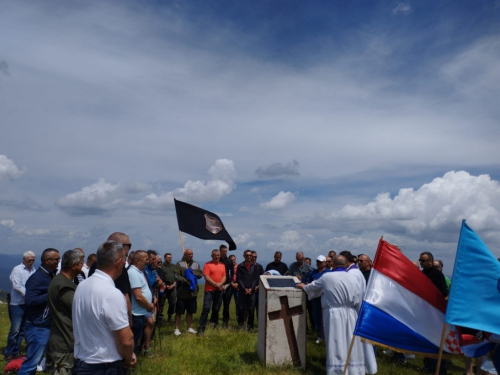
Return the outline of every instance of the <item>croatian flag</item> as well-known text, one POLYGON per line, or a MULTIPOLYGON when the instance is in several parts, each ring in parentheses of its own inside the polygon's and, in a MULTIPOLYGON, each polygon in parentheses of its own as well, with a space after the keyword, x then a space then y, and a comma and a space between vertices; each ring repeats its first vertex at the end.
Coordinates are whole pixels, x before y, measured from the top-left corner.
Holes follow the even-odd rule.
MULTIPOLYGON (((363 300, 354 334, 397 351, 415 353, 431 357, 436 356, 439 352, 441 337, 446 309, 446 301, 434 284, 396 247, 381 239, 378 247, 366 292, 363 300)), ((443 352, 447 354, 464 354, 460 347, 457 333, 454 326, 447 325, 445 333, 446 337, 443 352)))

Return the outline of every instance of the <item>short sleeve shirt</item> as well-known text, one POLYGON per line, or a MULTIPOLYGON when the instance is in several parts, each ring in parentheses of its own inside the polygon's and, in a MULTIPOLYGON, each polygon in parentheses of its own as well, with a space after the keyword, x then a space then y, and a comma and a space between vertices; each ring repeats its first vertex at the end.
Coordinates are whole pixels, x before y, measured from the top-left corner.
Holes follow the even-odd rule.
MULTIPOLYGON (((128 270, 129 281, 130 280, 131 289, 141 288, 141 291, 146 300, 150 302, 152 301, 152 294, 145 277, 144 273, 139 270, 138 268, 133 265, 132 264, 128 270)), ((140 305, 139 304, 134 296, 133 291, 131 295, 132 310, 132 314, 136 316, 141 316, 147 314, 147 309, 140 305)))
MULTIPOLYGON (((205 263, 203 270, 203 276, 208 275, 214 282, 219 283, 221 282, 223 278, 226 274, 226 269, 225 265, 220 261, 217 265, 212 261, 205 263)), ((205 283, 205 292, 217 290, 214 286, 205 283)))
POLYGON ((74 295, 72 317, 75 343, 74 350, 74 357, 90 364, 94 364, 118 361, 122 359, 118 351, 115 339, 114 332, 126 328, 129 324, 126 302, 124 296, 115 286, 110 276, 97 269, 93 276, 78 286, 74 295))

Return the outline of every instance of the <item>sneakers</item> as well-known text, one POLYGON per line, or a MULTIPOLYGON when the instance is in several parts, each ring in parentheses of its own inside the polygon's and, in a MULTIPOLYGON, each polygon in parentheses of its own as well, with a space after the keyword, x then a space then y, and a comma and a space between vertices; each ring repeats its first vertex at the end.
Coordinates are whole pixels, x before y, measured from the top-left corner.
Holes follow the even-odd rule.
POLYGON ((197 334, 197 331, 192 328, 188 328, 187 331, 188 333, 197 334))
POLYGON ((176 336, 180 336, 181 334, 180 330, 179 329, 175 329, 174 331, 174 335, 176 336))
POLYGON ((317 344, 319 344, 324 340, 320 337, 319 336, 315 342, 317 344))

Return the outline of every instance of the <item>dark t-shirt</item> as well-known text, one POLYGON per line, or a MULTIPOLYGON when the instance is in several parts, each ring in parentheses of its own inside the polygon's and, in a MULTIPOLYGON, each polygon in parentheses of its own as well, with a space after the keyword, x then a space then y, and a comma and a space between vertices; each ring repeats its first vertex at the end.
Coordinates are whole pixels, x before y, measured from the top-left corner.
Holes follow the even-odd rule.
POLYGON ((286 275, 284 274, 288 271, 288 267, 285 263, 281 262, 277 264, 274 262, 270 262, 266 267, 265 271, 274 270, 278 271, 281 275, 286 275))
POLYGON ((432 267, 428 269, 423 269, 422 272, 429 278, 442 294, 445 298, 448 294, 446 286, 446 281, 444 276, 443 273, 433 266, 434 267, 432 267))
POLYGON ((366 271, 361 271, 366 281, 367 284, 370 276, 371 269, 366 271))
MULTIPOLYGON (((115 285, 116 288, 120 290, 123 294, 128 294, 130 298, 131 292, 131 288, 126 266, 125 265, 120 276, 114 281, 115 285)), ((95 263, 90 267, 88 276, 90 277, 95 271, 97 266, 97 262, 93 262, 95 263)))
POLYGON ((229 284, 230 280, 230 276, 231 270, 233 267, 232 261, 227 257, 223 259, 219 259, 221 260, 219 261, 225 265, 226 273, 226 280, 225 284, 229 284))

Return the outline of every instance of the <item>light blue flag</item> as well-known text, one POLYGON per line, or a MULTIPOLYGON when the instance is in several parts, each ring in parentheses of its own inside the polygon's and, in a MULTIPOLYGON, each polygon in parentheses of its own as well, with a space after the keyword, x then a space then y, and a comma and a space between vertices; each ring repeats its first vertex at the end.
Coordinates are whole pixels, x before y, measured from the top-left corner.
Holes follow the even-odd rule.
POLYGON ((445 321, 450 324, 472 328, 492 333, 500 334, 500 263, 475 232, 463 220, 456 257, 445 321))

